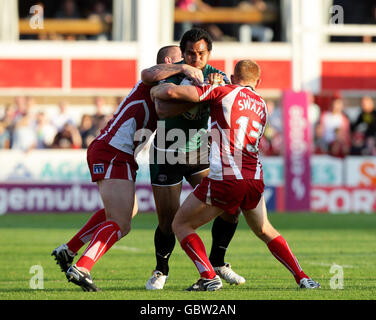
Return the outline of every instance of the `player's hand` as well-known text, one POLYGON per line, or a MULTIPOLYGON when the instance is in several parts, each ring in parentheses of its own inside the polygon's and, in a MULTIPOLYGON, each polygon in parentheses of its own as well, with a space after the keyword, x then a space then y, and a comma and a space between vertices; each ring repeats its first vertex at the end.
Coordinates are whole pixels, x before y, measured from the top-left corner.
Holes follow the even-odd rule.
POLYGON ((221 84, 223 82, 224 76, 222 74, 218 73, 211 73, 208 75, 208 79, 207 79, 210 84, 215 85, 221 84))
POLYGON ((204 77, 202 72, 203 71, 199 69, 189 65, 183 65, 183 72, 188 79, 191 80, 193 85, 201 85, 204 81, 204 77))

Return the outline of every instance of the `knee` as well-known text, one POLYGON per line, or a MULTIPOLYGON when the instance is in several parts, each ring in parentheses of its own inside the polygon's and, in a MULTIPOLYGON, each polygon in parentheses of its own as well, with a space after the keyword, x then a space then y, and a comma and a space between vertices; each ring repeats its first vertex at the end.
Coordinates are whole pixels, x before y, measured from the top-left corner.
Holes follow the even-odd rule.
POLYGON ((239 222, 240 209, 235 213, 237 214, 233 214, 225 213, 227 212, 222 213, 220 217, 225 221, 234 224, 239 222))
POLYGON ((130 224, 126 224, 122 226, 121 227, 121 237, 123 237, 129 234, 131 230, 131 226, 130 224))
POLYGON ((158 215, 158 224, 161 231, 165 234, 171 234, 173 231, 172 225, 176 211, 169 210, 165 210, 164 212, 158 215))
POLYGON ((172 231, 176 236, 179 239, 181 232, 184 231, 185 224, 183 223, 181 219, 178 218, 178 219, 175 218, 172 223, 172 231))
POLYGON ((115 221, 119 227, 120 228, 121 238, 125 236, 130 233, 131 229, 131 220, 125 219, 113 219, 114 223, 115 221))
POLYGON ((166 219, 159 222, 159 227, 161 231, 165 234, 169 234, 173 233, 172 221, 170 219, 166 220, 166 219))
POLYGON ((171 230, 175 235, 179 229, 179 222, 174 219, 171 225, 171 230))

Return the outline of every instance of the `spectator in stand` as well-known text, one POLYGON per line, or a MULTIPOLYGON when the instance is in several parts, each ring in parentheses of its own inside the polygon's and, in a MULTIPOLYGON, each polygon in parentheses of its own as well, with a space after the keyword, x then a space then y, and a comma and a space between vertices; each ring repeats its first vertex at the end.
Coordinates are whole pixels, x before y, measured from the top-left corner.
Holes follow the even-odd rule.
POLYGON ((74 125, 70 123, 66 123, 61 130, 62 131, 59 131, 55 137, 51 147, 53 148, 64 149, 78 149, 82 147, 82 139, 79 130, 74 125))
MULTIPOLYGON (((78 9, 75 1, 73 0, 64 0, 60 8, 57 12, 55 16, 55 18, 60 19, 78 19, 82 18, 82 17, 78 9)), ((65 41, 66 40, 77 40, 76 36, 71 34, 68 34, 64 36, 65 41)), ((84 39, 83 35, 81 38, 84 39)))
POLYGON ((0 149, 9 149, 10 147, 10 134, 6 127, 6 125, 4 122, 0 121, 0 149))
POLYGON ((99 120, 97 129, 96 134, 97 135, 99 134, 102 129, 106 126, 107 122, 111 119, 113 115, 111 114, 107 114, 109 115, 103 115, 99 120))
POLYGON ((37 140, 36 133, 32 126, 33 121, 29 114, 26 114, 20 118, 15 125, 13 133, 12 149, 17 150, 21 150, 27 152, 37 147, 37 140))
POLYGON ((104 117, 105 117, 105 113, 103 111, 104 104, 104 100, 103 97, 98 97, 98 96, 94 98, 95 113, 93 116, 93 128, 94 126, 96 130, 101 128, 101 123, 102 122, 104 117))
POLYGON ((314 97, 312 93, 310 92, 308 92, 308 118, 311 126, 310 129, 313 135, 315 128, 316 124, 319 122, 320 118, 321 110, 319 106, 319 105, 314 102, 314 97))
POLYGON ((374 136, 369 136, 366 138, 365 145, 365 146, 362 151, 362 155, 367 156, 376 156, 376 137, 374 136))
POLYGON ((314 154, 322 155, 323 154, 327 154, 328 152, 328 145, 325 140, 324 137, 324 132, 323 127, 321 123, 317 123, 315 126, 314 130, 313 141, 313 149, 314 154))
POLYGON ((34 129, 36 133, 37 139, 37 144, 36 148, 41 149, 45 148, 49 148, 52 144, 55 136, 56 136, 57 132, 57 130, 51 123, 44 112, 42 111, 41 111, 37 113, 35 123, 35 127, 34 129))
POLYGON ((282 126, 283 128, 282 119, 282 110, 280 106, 276 105, 275 101, 271 100, 266 100, 266 103, 268 111, 268 122, 271 127, 273 127, 274 130, 279 133, 282 133, 282 126))
POLYGON ((57 12, 55 16, 55 18, 60 19, 77 19, 81 18, 79 11, 74 0, 64 0, 61 5, 60 9, 57 12))
POLYGON ((61 101, 58 106, 58 113, 57 115, 53 117, 53 121, 52 122, 58 131, 62 130, 62 129, 66 123, 73 123, 73 119, 71 115, 67 112, 67 102, 65 101, 61 101))
POLYGON ((365 146, 365 142, 364 133, 363 133, 359 131, 356 131, 352 133, 352 142, 350 152, 351 155, 362 155, 363 150, 365 146))
POLYGON ((89 14, 88 19, 93 20, 97 20, 101 21, 103 29, 102 33, 93 37, 88 39, 101 40, 111 40, 111 29, 113 20, 112 13, 108 11, 107 7, 106 9, 106 4, 102 1, 99 0, 94 3, 93 8, 91 13, 89 14))
MULTIPOLYGON (((269 27, 262 24, 251 24, 249 26, 251 30, 251 37, 248 41, 255 40, 261 42, 271 42, 273 39, 274 33, 273 29, 269 27)), ((266 11, 270 5, 264 0, 244 0, 239 2, 238 7, 245 10, 252 8, 257 10, 262 13, 266 11)), ((239 27, 241 28, 246 26, 246 25, 239 27)))
POLYGON ((330 110, 322 113, 320 120, 320 124, 323 126, 324 141, 329 145, 337 138, 338 134, 336 134, 336 129, 340 129, 341 133, 339 134, 343 140, 346 145, 350 145, 350 122, 343 110, 344 108, 344 103, 342 99, 338 98, 338 99, 333 100, 330 110))
POLYGON ((5 128, 8 132, 10 136, 10 147, 12 144, 13 138, 13 134, 15 122, 15 118, 16 114, 15 111, 15 107, 9 104, 10 105, 6 105, 4 112, 4 114, 1 120, 1 121, 4 125, 5 128))
POLYGON ((261 138, 260 145, 261 154, 268 156, 274 156, 282 154, 282 148, 283 144, 281 140, 282 140, 282 119, 281 108, 276 106, 274 100, 267 100, 266 102, 268 113, 268 122, 266 127, 264 133, 263 137, 261 138))
POLYGON ((79 127, 79 131, 81 136, 82 142, 82 148, 87 148, 91 142, 95 139, 97 131, 93 123, 93 117, 87 114, 84 114, 81 119, 81 122, 79 127))
POLYGON ((335 138, 329 145, 329 149, 328 154, 334 157, 343 158, 347 156, 348 155, 350 151, 350 147, 349 143, 345 140, 344 133, 344 131, 340 128, 336 128, 335 131, 335 138))
POLYGON ((372 98, 368 96, 364 96, 361 101, 361 111, 356 120, 351 127, 352 131, 359 131, 364 133, 365 138, 372 137, 376 137, 376 111, 374 102, 372 98))
MULTIPOLYGON (((189 30, 193 27, 199 27, 204 29, 208 31, 214 41, 221 41, 223 36, 224 35, 222 31, 217 25, 213 24, 194 24, 190 22, 185 22, 183 23, 176 23, 174 27, 174 37, 175 41, 179 41, 184 33, 189 30)), ((195 11, 197 10, 209 12, 212 8, 208 1, 198 0, 175 0, 175 8, 187 11, 195 11)))
POLYGON ((20 119, 27 114, 27 107, 26 98, 23 96, 16 96, 14 100, 14 123, 15 123, 20 119))
POLYGON ((117 96, 115 99, 115 101, 113 107, 113 112, 114 114, 123 100, 125 98, 121 96, 117 96))

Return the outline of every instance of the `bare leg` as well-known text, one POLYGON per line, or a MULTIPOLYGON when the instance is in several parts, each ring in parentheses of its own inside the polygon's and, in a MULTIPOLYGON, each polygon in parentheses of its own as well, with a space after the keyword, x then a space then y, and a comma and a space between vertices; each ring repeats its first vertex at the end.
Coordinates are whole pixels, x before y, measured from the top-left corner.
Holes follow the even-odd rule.
POLYGON ((89 272, 94 265, 103 254, 109 250, 112 245, 122 237, 130 232, 132 215, 134 211, 135 190, 135 186, 133 181, 117 179, 111 179, 107 180, 102 180, 98 182, 99 191, 103 200, 106 216, 106 221, 99 226, 93 235, 90 244, 76 264, 79 269, 85 272, 89 272))
MULTIPOLYGON (((225 255, 228 247, 235 233, 238 223, 239 219, 240 209, 235 215, 224 212, 220 216, 216 217, 213 223, 211 231, 212 235, 212 244, 210 254, 210 261, 214 267, 221 267, 225 265, 225 255)), ((200 172, 191 176, 188 180, 193 188, 201 182, 201 180, 209 174, 209 168, 208 170, 200 172)), ((240 281, 244 281, 241 278, 240 281)))
POLYGON ((257 236, 263 241, 267 244, 267 243, 275 238, 280 235, 274 228, 270 223, 267 216, 267 212, 264 197, 262 197, 256 208, 251 210, 243 210, 243 214, 245 218, 247 223, 252 230, 255 234, 257 236))
MULTIPOLYGON (((205 279, 212 279, 216 277, 216 273, 213 268, 207 256, 205 247, 202 241, 195 231, 199 227, 207 223, 219 215, 223 210, 217 207, 207 205, 199 200, 191 193, 184 202, 176 215, 172 225, 175 234, 181 244, 182 248, 191 259, 199 272, 201 277, 205 279)), ((219 282, 220 286, 223 285, 219 282)))
POLYGON ((308 288, 318 288, 320 285, 309 278, 303 271, 294 255, 288 245, 285 239, 276 231, 267 218, 267 212, 264 197, 262 197, 256 208, 252 210, 243 210, 244 216, 248 224, 255 234, 266 244, 273 255, 279 261, 291 272, 295 279, 296 283, 302 285, 301 280, 304 280, 303 287, 308 288))
MULTIPOLYGON (((160 271, 165 276, 167 276, 169 272, 169 265, 168 263, 175 246, 176 241, 171 226, 176 213, 180 205, 180 197, 182 184, 180 183, 173 186, 152 186, 158 217, 158 226, 155 231, 154 235, 154 239, 156 262, 155 270, 160 271)), ((152 287, 156 284, 152 286, 147 285, 147 288, 152 287)))

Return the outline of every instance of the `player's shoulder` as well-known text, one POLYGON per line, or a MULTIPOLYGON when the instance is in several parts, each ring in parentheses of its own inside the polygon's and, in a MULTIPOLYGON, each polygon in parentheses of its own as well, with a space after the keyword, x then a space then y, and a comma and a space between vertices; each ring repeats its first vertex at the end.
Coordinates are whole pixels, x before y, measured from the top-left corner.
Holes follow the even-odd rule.
POLYGON ((207 64, 204 69, 203 71, 207 73, 217 73, 226 74, 223 71, 214 67, 209 64, 207 64))
POLYGON ((136 92, 141 92, 149 90, 155 85, 153 84, 144 83, 141 79, 140 81, 138 81, 131 91, 131 93, 136 92))
POLYGON ((209 64, 207 64, 203 70, 204 78, 206 78, 209 74, 214 73, 218 73, 224 76, 224 79, 225 83, 229 84, 230 82, 225 72, 212 66, 209 64))
POLYGON ((265 102, 260 93, 257 92, 254 88, 247 86, 245 87, 244 87, 251 95, 252 96, 256 99, 265 104, 265 102))
POLYGON ((196 87, 200 96, 200 100, 219 100, 223 98, 231 92, 235 87, 234 85, 228 84, 217 84, 213 85, 213 84, 204 83, 196 87))

